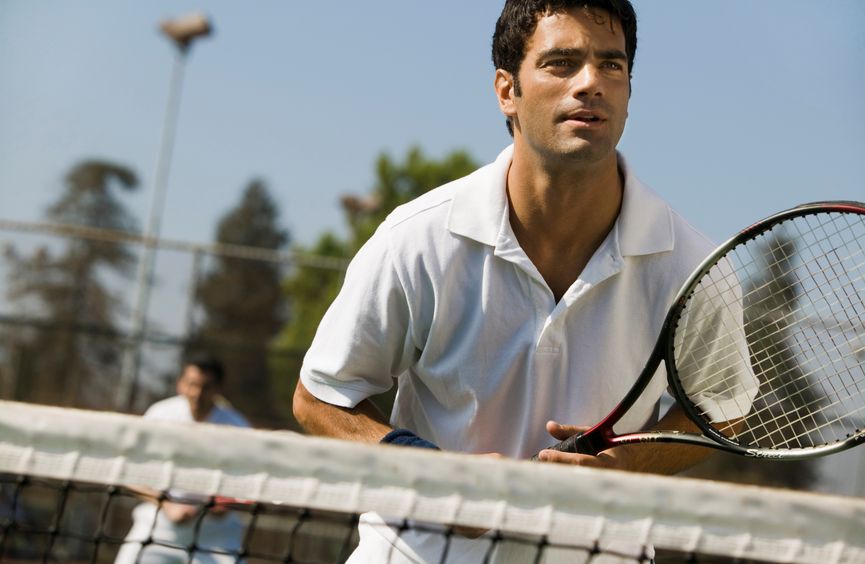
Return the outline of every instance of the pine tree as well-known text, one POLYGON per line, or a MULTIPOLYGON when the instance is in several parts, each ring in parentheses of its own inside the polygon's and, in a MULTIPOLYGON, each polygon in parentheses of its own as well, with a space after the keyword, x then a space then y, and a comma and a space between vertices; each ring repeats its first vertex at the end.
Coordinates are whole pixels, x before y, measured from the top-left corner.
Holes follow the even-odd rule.
MULTIPOLYGON (((273 397, 268 360, 271 341, 283 326, 286 312, 286 301, 281 288, 281 266, 272 262, 226 257, 217 257, 212 268, 197 285, 198 302, 203 312, 204 321, 193 335, 191 347, 207 348, 222 359, 226 368, 225 395, 256 424, 264 426, 278 426, 281 417, 272 402, 273 397)), ((279 226, 279 209, 262 180, 254 180, 246 188, 239 203, 222 218, 218 225, 216 240, 220 243, 278 250, 287 244, 289 238, 286 230, 279 226)))
MULTIPOLYGON (((19 374, 15 394, 16 399, 72 406, 109 407, 120 353, 115 339, 107 337, 117 332, 116 318, 123 313, 123 299, 110 284, 112 276, 122 279, 130 277, 134 266, 134 256, 126 244, 70 238, 64 241, 60 250, 55 246, 42 246, 28 256, 22 256, 12 248, 7 254, 13 265, 9 281, 9 297, 12 302, 35 312, 42 322, 39 327, 17 335, 19 364, 24 370, 19 374)), ((137 188, 136 174, 126 167, 103 160, 86 160, 75 165, 65 177, 65 190, 57 201, 47 209, 47 218, 50 222, 123 231, 135 230, 135 221, 117 195, 137 188)))

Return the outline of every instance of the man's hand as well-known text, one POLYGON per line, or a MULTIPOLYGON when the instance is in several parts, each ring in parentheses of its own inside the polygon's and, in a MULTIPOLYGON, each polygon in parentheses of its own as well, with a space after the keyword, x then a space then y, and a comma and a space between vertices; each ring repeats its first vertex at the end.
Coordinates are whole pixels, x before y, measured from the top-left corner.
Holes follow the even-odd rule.
POLYGON ((247 501, 229 497, 215 496, 211 504, 205 504, 206 499, 204 498, 199 502, 163 500, 160 505, 160 512, 173 523, 180 524, 187 522, 198 517, 201 512, 206 512, 208 517, 215 518, 220 518, 224 517, 232 510, 230 505, 242 503, 248 503, 247 501))
MULTIPOLYGON (((547 449, 541 451, 538 456, 538 460, 545 462, 550 462, 602 468, 608 468, 622 470, 633 470, 634 466, 630 456, 628 447, 620 447, 603 451, 596 456, 563 452, 547 449)), ((546 431, 554 438, 559 441, 566 439, 575 434, 585 431, 590 427, 559 424, 553 420, 546 423, 546 431)))
POLYGON ((183 523, 192 519, 199 513, 200 507, 197 505, 177 502, 163 501, 161 505, 161 512, 172 522, 178 524, 183 523))

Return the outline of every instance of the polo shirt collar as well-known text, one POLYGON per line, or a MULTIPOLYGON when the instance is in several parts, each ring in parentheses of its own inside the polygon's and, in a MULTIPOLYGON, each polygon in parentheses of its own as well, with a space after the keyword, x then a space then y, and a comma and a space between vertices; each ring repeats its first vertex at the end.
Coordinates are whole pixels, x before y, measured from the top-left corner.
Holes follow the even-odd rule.
POLYGON ((507 175, 512 159, 514 145, 510 145, 500 153, 494 162, 475 171, 467 180, 472 180, 455 193, 452 203, 448 220, 448 228, 452 233, 470 238, 490 246, 495 246, 500 229, 503 215, 508 206, 506 189, 507 175))
POLYGON ((625 178, 625 186, 620 213, 616 223, 619 247, 622 256, 638 256, 670 251, 674 249, 674 233, 671 209, 661 197, 638 179, 631 169, 623 155, 618 153, 618 162, 625 178))
MULTIPOLYGON (((502 221, 508 221, 507 207, 506 180, 513 153, 512 145, 501 152, 494 162, 473 172, 471 181, 455 192, 448 219, 448 229, 454 234, 467 237, 490 246, 496 246, 502 227, 502 221)), ((623 156, 619 152, 618 161, 625 178, 625 186, 622 205, 615 229, 618 239, 619 250, 622 256, 632 256, 652 254, 672 250, 674 245, 673 226, 670 209, 664 200, 635 176, 623 156)))

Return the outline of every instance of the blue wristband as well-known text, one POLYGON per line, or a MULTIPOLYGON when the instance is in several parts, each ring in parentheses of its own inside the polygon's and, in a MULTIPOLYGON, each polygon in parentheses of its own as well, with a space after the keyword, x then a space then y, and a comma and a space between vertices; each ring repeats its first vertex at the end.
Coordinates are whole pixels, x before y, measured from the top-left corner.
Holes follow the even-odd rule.
POLYGON ((420 437, 411 431, 406 429, 401 429, 397 428, 390 432, 381 439, 380 443, 385 444, 390 444, 394 445, 416 447, 440 450, 438 446, 431 442, 420 437))

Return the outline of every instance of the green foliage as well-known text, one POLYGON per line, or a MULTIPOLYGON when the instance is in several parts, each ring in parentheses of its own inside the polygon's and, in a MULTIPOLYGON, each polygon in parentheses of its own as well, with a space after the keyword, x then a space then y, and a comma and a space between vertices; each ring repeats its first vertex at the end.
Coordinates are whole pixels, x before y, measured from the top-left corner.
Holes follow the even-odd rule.
MULTIPOLYGON (((123 313, 123 300, 110 290, 106 276, 129 278, 134 267, 134 256, 126 245, 81 239, 67 239, 59 250, 57 246, 42 246, 28 256, 22 256, 13 249, 7 253, 11 263, 8 298, 28 308, 34 307, 45 324, 43 329, 17 335, 18 354, 28 369, 26 375, 19 375, 15 394, 17 399, 57 404, 107 408, 114 383, 109 375, 116 374, 120 351, 112 340, 98 335, 117 331, 116 318, 123 313), (86 334, 82 328, 98 329, 86 334)), ((65 190, 47 212, 48 219, 53 222, 117 230, 133 230, 136 223, 116 194, 137 188, 136 174, 126 167, 102 160, 86 160, 75 165, 65 177, 65 190)))
MULTIPOLYGON (((375 163, 376 179, 368 197, 346 195, 342 199, 349 235, 344 241, 332 233, 326 233, 310 248, 300 248, 300 253, 349 259, 366 242, 380 224, 394 208, 413 199, 434 188, 466 175, 476 169, 477 165, 467 152, 459 150, 450 153, 440 160, 426 156, 419 147, 409 149, 401 163, 387 154, 381 154, 375 163)), ((305 351, 311 343, 317 327, 328 307, 335 297, 342 283, 342 271, 300 266, 285 281, 283 288, 292 305, 291 318, 277 340, 277 349, 284 351, 305 351)), ((279 394, 285 406, 289 406, 302 359, 299 354, 279 356, 275 370, 284 377, 279 394)))
MULTIPOLYGON (((208 348, 223 360, 227 371, 224 394, 256 423, 271 426, 281 419, 273 404, 268 359, 270 342, 284 324, 286 308, 282 290, 280 265, 272 262, 217 256, 213 265, 196 286, 198 302, 204 313, 204 320, 191 337, 189 348, 208 348)), ((288 232, 279 226, 278 207, 262 181, 256 180, 249 184, 237 205, 223 216, 217 228, 216 239, 219 243, 278 250, 288 242, 288 232)))
POLYGON ((469 174, 476 169, 477 165, 466 151, 453 151, 441 160, 430 159, 424 155, 420 148, 414 147, 407 152, 403 163, 395 162, 388 154, 381 154, 376 161, 376 183, 373 188, 371 196, 365 201, 366 208, 354 212, 350 206, 346 206, 347 219, 351 228, 353 250, 356 251, 372 234, 378 226, 394 208, 415 198, 432 189, 469 174))
MULTIPOLYGON (((289 277, 284 283, 283 288, 286 295, 291 297, 293 303, 291 323, 286 326, 280 337, 279 344, 285 348, 292 349, 305 348, 311 342, 318 324, 339 290, 342 280, 342 272, 319 268, 301 267, 294 276, 289 277)), ((325 233, 309 251, 312 255, 344 258, 348 256, 347 246, 331 233, 325 233)))

